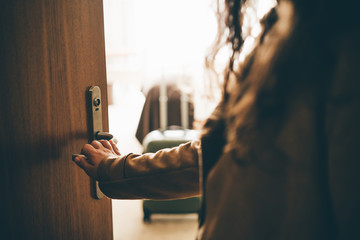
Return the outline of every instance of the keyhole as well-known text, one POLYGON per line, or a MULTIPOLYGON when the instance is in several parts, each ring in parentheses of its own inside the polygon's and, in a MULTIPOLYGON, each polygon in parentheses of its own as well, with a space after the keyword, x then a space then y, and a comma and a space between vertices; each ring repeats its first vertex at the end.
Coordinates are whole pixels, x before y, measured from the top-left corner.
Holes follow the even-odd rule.
POLYGON ((95 98, 94 101, 94 106, 97 107, 99 106, 101 102, 100 98, 95 98))

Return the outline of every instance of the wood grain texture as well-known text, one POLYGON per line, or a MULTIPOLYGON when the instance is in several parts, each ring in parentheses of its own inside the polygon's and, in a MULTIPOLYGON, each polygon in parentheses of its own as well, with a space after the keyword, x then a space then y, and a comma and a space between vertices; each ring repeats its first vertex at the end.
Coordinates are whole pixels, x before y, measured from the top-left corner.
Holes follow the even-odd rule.
POLYGON ((3 239, 112 239, 112 226, 111 203, 109 199, 95 200, 90 195, 90 179, 73 164, 71 154, 80 152, 82 145, 88 142, 89 137, 86 106, 86 91, 90 85, 98 85, 102 90, 104 130, 108 129, 107 109, 103 12, 101 0, 59 0, 55 1, 35 0, 23 1, 1 1, 0 6, 1 23, 0 34, 0 111, 1 203, 1 236, 8 236, 3 239))

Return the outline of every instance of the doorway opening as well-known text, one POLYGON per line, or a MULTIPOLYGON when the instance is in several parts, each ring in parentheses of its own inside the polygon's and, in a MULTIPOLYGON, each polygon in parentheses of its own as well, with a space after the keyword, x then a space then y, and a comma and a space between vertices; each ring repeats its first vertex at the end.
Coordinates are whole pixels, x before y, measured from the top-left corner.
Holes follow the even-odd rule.
MULTIPOLYGON (((107 76, 109 100, 109 124, 110 132, 117 138, 119 150, 123 153, 132 152, 139 153, 143 152, 143 147, 135 135, 144 103, 146 91, 159 82, 174 79, 177 83, 181 82, 180 87, 194 96, 195 114, 195 119, 200 120, 206 118, 213 106, 206 104, 207 107, 202 106, 201 93, 194 89, 200 89, 205 78, 204 67, 204 61, 207 50, 213 41, 217 30, 214 12, 214 1, 208 0, 193 1, 189 0, 178 1, 158 0, 153 1, 141 0, 104 0, 104 15, 107 76)), ((192 214, 168 218, 161 216, 155 216, 151 224, 144 223, 141 202, 136 200, 113 200, 113 217, 114 239, 151 239, 152 233, 157 240, 161 235, 162 239, 191 239, 195 237, 197 226, 197 214, 192 214)))
MULTIPOLYGON (((110 132, 117 138, 120 151, 125 154, 129 152, 141 153, 143 148, 140 142, 136 137, 136 133, 143 106, 145 102, 145 95, 148 90, 155 85, 165 81, 175 81, 183 91, 192 94, 194 106, 194 122, 200 122, 208 116, 216 105, 218 98, 208 99, 204 87, 208 77, 205 68, 205 57, 217 34, 217 21, 215 15, 217 0, 184 0, 180 1, 158 0, 151 1, 143 0, 103 0, 104 6, 105 40, 108 90, 109 100, 109 124, 110 132)), ((162 217, 150 224, 144 224, 143 219, 141 201, 129 200, 113 200, 113 217, 114 239, 152 239, 152 235, 156 239, 195 239, 197 228, 197 215, 189 215, 177 217, 171 215, 171 220, 162 217)), ((274 5, 276 1, 260 0, 251 0, 253 4, 257 5, 257 12, 249 12, 248 24, 256 24, 260 18, 274 5)), ((221 70, 230 53, 225 50, 217 56, 217 64, 221 70)), ((252 34, 259 34, 255 26, 243 48, 248 47, 251 51, 252 34)), ((240 55, 240 60, 244 56, 240 55)))

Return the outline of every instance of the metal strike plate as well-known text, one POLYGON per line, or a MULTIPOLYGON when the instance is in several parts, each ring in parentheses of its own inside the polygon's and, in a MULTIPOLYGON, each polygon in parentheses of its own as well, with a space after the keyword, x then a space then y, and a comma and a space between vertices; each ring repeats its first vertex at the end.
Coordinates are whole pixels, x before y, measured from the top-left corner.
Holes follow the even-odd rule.
MULTIPOLYGON (((96 139, 97 139, 97 134, 103 132, 102 115, 102 108, 101 91, 99 87, 97 86, 93 86, 89 88, 88 93, 88 105, 90 109, 89 108, 91 131, 91 136, 90 142, 96 139)), ((91 184, 92 194, 94 198, 99 199, 103 198, 104 194, 101 191, 99 187, 98 181, 91 179, 91 184)))

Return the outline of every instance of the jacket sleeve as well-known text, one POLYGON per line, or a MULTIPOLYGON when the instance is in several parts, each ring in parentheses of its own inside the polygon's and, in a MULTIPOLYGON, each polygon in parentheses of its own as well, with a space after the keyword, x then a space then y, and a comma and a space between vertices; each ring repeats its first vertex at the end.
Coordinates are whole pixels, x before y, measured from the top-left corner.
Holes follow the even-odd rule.
POLYGON ((173 148, 165 149, 159 151, 155 153, 137 154, 130 154, 113 159, 105 159, 99 164, 98 171, 98 175, 99 187, 106 196, 117 199, 155 199, 159 200, 183 198, 199 195, 199 183, 198 152, 200 149, 200 145, 199 141, 192 141, 173 148))

